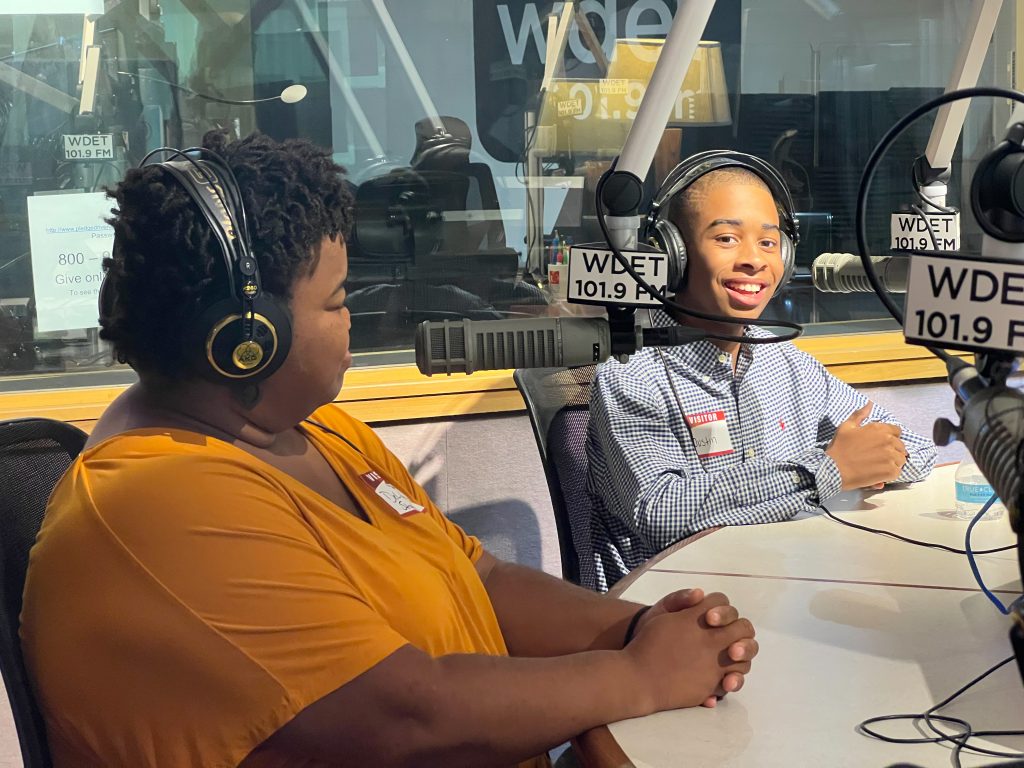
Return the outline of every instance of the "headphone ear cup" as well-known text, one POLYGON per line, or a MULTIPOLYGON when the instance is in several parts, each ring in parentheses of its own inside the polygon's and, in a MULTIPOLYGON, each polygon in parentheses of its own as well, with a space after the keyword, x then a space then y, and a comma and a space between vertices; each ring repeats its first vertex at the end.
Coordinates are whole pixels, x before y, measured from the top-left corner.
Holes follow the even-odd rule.
POLYGON ((278 302, 270 295, 264 293, 254 301, 254 309, 257 315, 265 319, 254 329, 254 338, 266 340, 259 343, 271 344, 276 335, 276 346, 269 360, 265 361, 257 376, 257 380, 262 380, 268 377, 281 367, 289 354, 292 340, 291 316, 286 306, 278 302))
POLYGON ((254 383, 264 380, 276 371, 285 360, 291 345, 291 327, 289 314, 277 302, 261 296, 253 302, 254 315, 252 341, 247 341, 238 301, 234 299, 225 299, 208 308, 196 321, 189 336, 193 349, 199 349, 199 358, 196 362, 197 369, 208 378, 222 384, 225 380, 254 383))
POLYGON ((109 277, 105 274, 100 286, 98 301, 99 318, 109 318, 113 313, 116 299, 115 295, 115 291, 110 284, 109 277))
POLYGON ((776 295, 782 291, 791 279, 795 270, 795 247, 791 238, 786 234, 782 232, 780 240, 780 252, 782 260, 783 270, 782 276, 775 290, 776 295))
POLYGON ((681 291, 685 283, 685 276, 688 259, 684 240, 680 231, 675 225, 666 219, 659 218, 654 221, 654 237, 658 243, 668 256, 668 291, 673 294, 681 291))

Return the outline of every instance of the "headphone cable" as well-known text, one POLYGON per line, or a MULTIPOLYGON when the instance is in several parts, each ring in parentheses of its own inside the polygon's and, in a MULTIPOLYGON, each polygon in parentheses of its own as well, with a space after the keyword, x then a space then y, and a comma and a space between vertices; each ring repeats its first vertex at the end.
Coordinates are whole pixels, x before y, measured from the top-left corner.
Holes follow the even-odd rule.
MULTIPOLYGON (((959 549, 948 545, 920 540, 905 536, 888 530, 859 524, 841 518, 819 503, 819 507, 823 512, 824 516, 835 522, 854 529, 878 535, 886 536, 909 544, 948 552, 953 554, 964 555, 969 554, 967 549, 959 549)), ((1012 544, 1000 547, 982 550, 972 550, 974 555, 993 554, 1013 550, 1017 546, 1012 544)))
POLYGON ((969 689, 1013 660, 1012 655, 992 666, 950 695, 924 712, 883 715, 867 718, 857 725, 856 730, 862 734, 880 741, 893 744, 939 744, 951 741, 954 745, 952 756, 954 767, 961 768, 961 751, 966 750, 979 754, 1014 759, 1024 757, 1023 753, 994 750, 970 744, 971 739, 988 736, 1019 736, 1024 734, 1022 730, 983 730, 975 731, 969 722, 961 718, 945 715, 935 715, 937 711, 947 706, 969 689), (876 723, 907 720, 915 723, 922 720, 936 736, 896 737, 883 734, 872 728, 876 723), (959 733, 946 733, 936 726, 935 721, 962 728, 959 733))

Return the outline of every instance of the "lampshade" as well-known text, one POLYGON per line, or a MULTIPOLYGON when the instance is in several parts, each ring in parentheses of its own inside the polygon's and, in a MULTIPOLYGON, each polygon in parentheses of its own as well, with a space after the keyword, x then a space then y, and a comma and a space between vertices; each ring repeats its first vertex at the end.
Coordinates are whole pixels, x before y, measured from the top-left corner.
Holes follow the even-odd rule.
POLYGON ((574 80, 552 79, 542 101, 535 135, 529 143, 533 148, 542 152, 559 151, 574 153, 585 152, 591 154, 617 154, 624 142, 640 102, 639 97, 628 102, 628 84, 624 81, 613 81, 604 79, 574 80))
MULTIPOLYGON (((727 125, 731 120, 721 47, 717 41, 701 41, 687 71, 668 123, 675 126, 704 126, 727 125)), ((649 82, 663 46, 663 40, 647 38, 617 39, 613 57, 609 65, 608 78, 629 80, 631 89, 639 87, 643 92, 649 82)))
MULTIPOLYGON (((663 44, 661 39, 621 39, 616 42, 615 52, 605 79, 580 80, 552 79, 542 101, 537 123, 537 132, 530 144, 533 148, 543 151, 564 151, 615 155, 620 150, 645 93, 663 44)), ((668 122, 672 126, 697 126, 728 125, 731 119, 720 43, 701 41, 685 77, 668 122)))

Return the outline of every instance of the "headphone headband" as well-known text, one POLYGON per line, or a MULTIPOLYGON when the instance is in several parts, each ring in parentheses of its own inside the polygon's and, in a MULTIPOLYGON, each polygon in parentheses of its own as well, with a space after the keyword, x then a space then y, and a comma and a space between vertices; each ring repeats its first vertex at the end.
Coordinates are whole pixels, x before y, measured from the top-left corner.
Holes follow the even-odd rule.
POLYGON ((781 228, 795 247, 799 242, 799 234, 794 205, 789 190, 781 176, 769 163, 755 156, 730 150, 711 150, 696 154, 684 160, 670 172, 653 198, 648 220, 649 230, 660 217, 662 207, 673 197, 705 175, 719 169, 731 167, 744 168, 754 173, 767 184, 779 210, 781 228))
POLYGON ((251 253, 247 218, 237 181, 232 170, 220 156, 208 149, 196 147, 185 150, 161 148, 148 153, 139 166, 156 165, 170 173, 188 193, 196 204, 218 242, 225 262, 230 294, 236 296, 243 305, 259 298, 262 289, 257 262, 251 253), (148 162, 158 153, 171 153, 175 159, 159 162, 148 162), (191 153, 198 153, 200 157, 193 157, 191 153))

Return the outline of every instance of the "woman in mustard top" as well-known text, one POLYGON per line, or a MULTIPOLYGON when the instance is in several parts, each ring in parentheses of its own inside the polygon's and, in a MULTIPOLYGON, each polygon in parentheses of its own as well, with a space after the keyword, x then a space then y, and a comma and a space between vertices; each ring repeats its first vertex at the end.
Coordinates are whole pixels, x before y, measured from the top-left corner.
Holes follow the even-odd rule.
POLYGON ((544 766, 546 750, 592 726, 669 708, 707 704, 739 688, 757 650, 752 628, 720 594, 672 593, 646 612, 638 605, 590 593, 541 573, 497 560, 443 515, 373 431, 332 404, 351 361, 345 287, 352 198, 328 153, 307 143, 256 136, 230 143, 216 133, 206 138, 213 155, 174 156, 130 172, 113 192, 115 243, 101 302, 101 334, 140 377, 102 416, 85 449, 56 488, 31 557, 22 616, 23 650, 42 708, 56 768, 84 766, 544 766))

